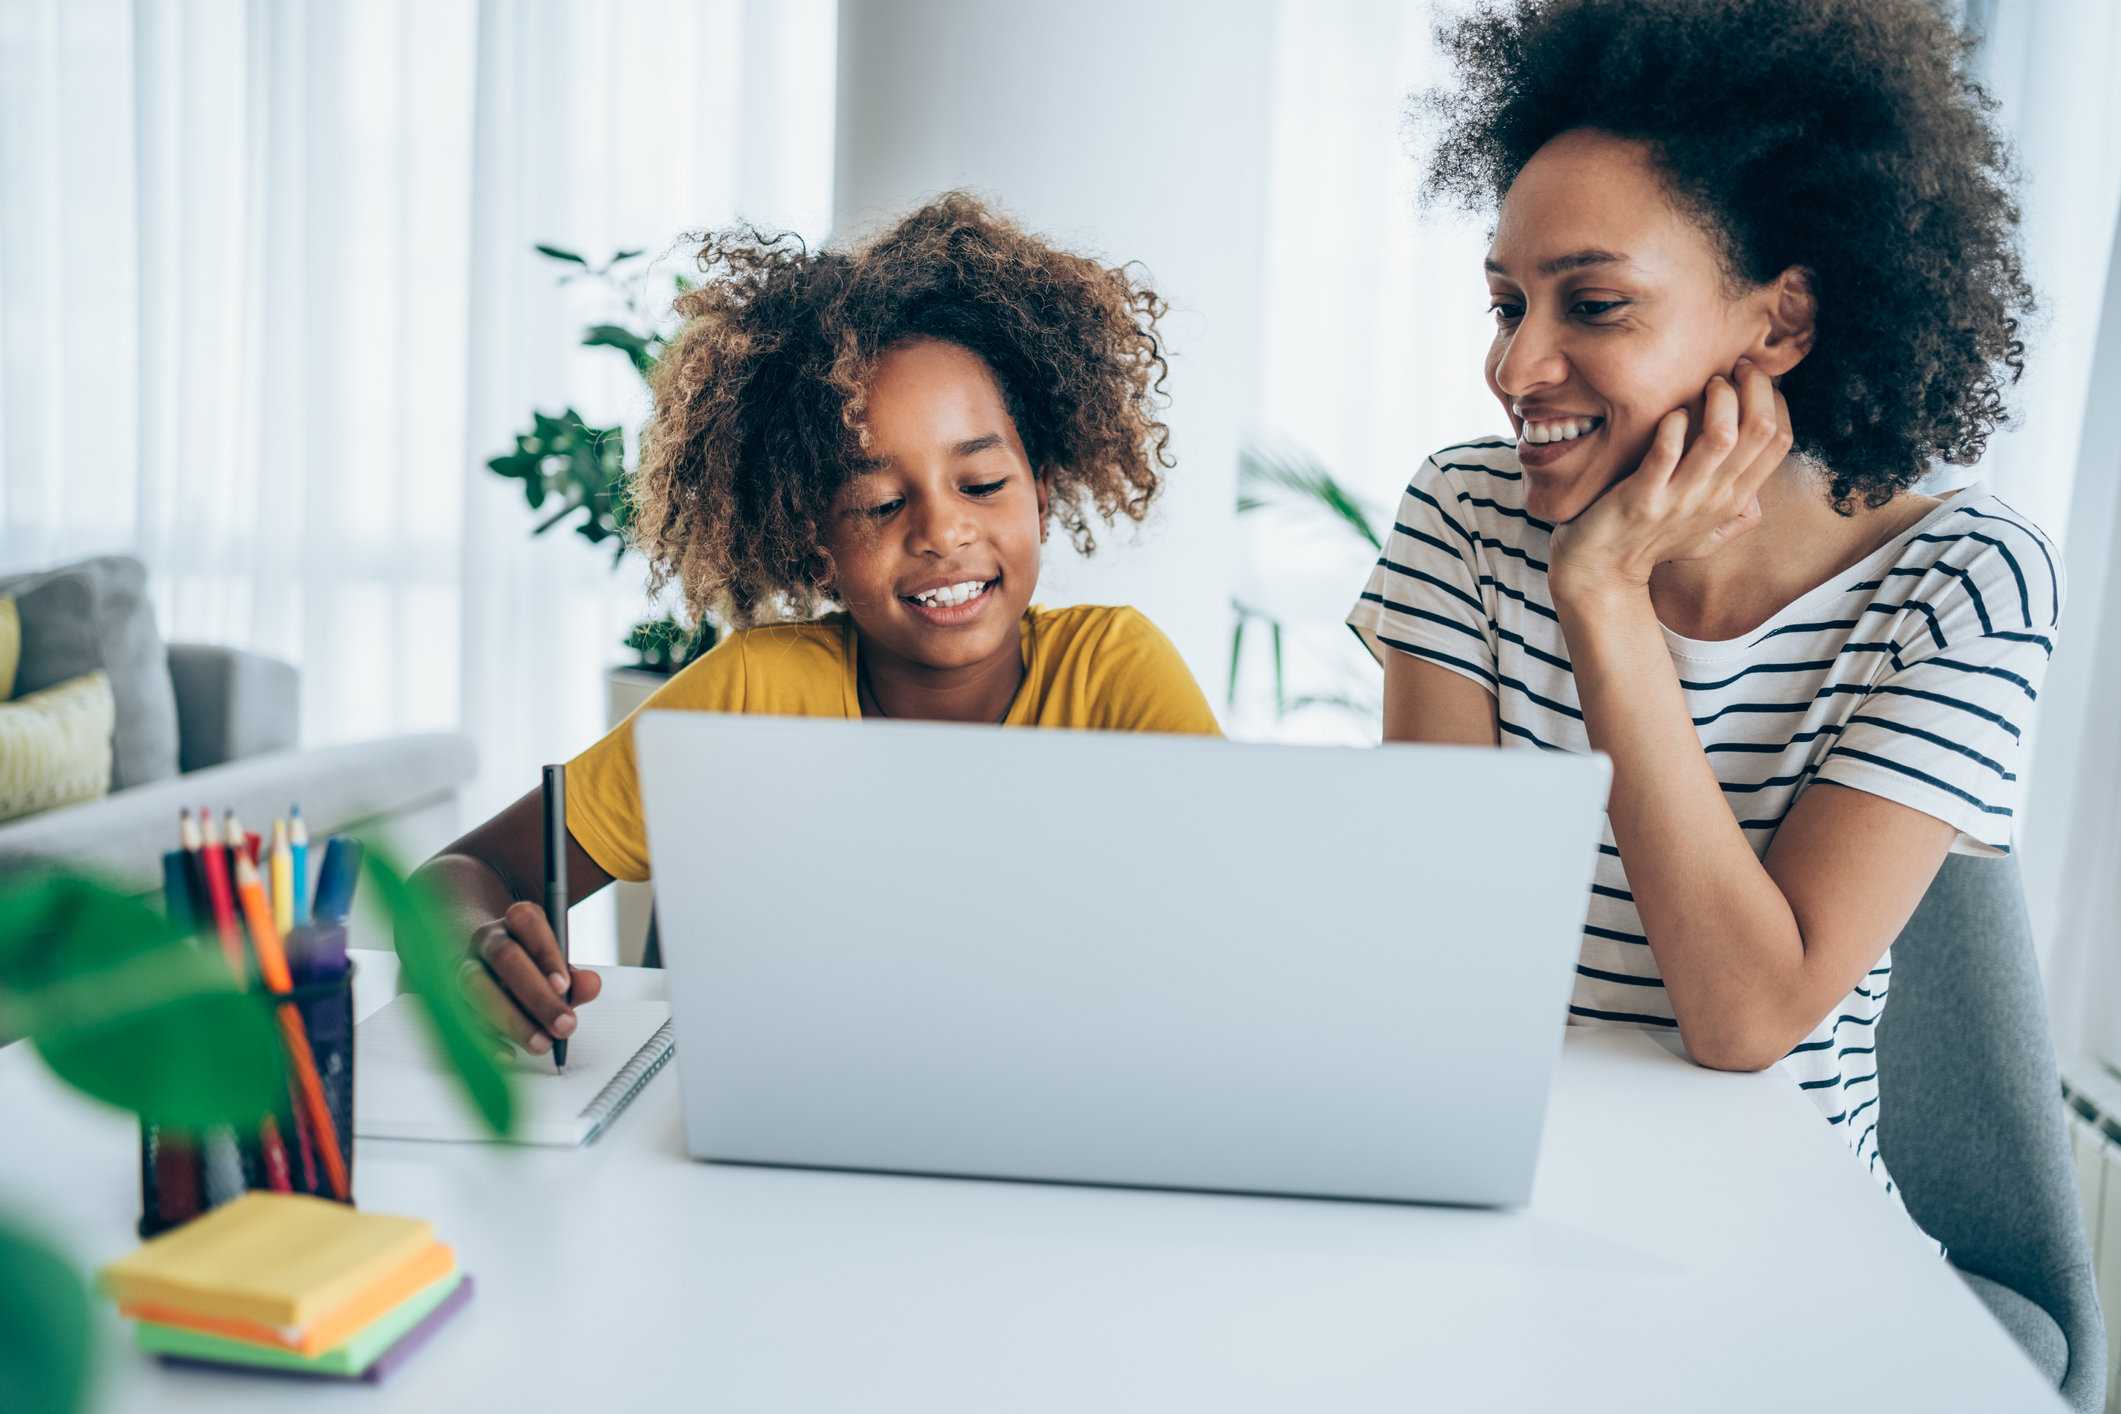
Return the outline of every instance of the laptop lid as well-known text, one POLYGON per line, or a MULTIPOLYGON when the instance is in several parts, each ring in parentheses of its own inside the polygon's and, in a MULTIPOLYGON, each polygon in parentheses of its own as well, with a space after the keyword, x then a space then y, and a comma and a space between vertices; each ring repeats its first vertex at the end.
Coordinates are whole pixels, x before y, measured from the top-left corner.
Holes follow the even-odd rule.
POLYGON ((1390 746, 1370 750, 1254 745, 1168 736, 654 712, 639 717, 635 737, 692 1154, 724 1161, 1415 1201, 1520 1205, 1529 1197, 1548 1088, 1558 1056, 1608 779, 1605 759, 1520 750, 1390 746))

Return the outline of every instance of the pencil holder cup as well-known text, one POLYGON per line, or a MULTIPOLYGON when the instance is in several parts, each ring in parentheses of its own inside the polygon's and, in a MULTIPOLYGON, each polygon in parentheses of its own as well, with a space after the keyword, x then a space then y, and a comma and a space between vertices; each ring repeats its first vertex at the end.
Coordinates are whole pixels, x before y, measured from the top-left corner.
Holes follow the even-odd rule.
POLYGON ((271 1113, 252 1126, 218 1125, 203 1131, 179 1130, 145 1121, 141 1122, 141 1237, 152 1237, 250 1189, 298 1192, 352 1203, 355 1030, 351 968, 341 977, 279 994, 258 993, 255 999, 272 1012, 283 1042, 289 1089, 271 1113), (332 1127, 329 1143, 320 1132, 298 1059, 287 1052, 286 1039, 297 1032, 278 1016, 284 1006, 296 1016, 332 1127), (343 1200, 333 1172, 343 1175, 343 1200))

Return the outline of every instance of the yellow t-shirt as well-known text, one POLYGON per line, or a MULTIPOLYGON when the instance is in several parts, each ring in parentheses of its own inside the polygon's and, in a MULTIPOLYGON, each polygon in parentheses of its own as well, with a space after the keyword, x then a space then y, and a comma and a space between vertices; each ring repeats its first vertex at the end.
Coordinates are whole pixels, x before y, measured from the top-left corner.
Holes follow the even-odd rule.
MULTIPOLYGON (((1020 623, 1025 678, 1002 725, 1221 735, 1214 713, 1175 647, 1146 617, 1131 607, 1077 606, 1049 610, 1033 605, 1020 623)), ((860 719, 856 672, 858 638, 844 612, 803 623, 767 626, 733 633, 654 692, 638 710, 682 710, 860 719)), ((570 833, 603 869, 618 880, 642 881, 650 875, 632 731, 632 716, 567 765, 567 820, 570 833)))

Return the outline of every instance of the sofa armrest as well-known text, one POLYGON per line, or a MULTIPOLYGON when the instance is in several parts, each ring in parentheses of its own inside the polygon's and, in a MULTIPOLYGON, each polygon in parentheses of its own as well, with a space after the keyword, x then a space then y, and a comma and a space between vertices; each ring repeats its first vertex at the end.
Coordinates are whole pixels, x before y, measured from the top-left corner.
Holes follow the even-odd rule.
POLYGON ((161 853, 175 847, 179 808, 207 806, 217 814, 232 805, 251 829, 286 812, 291 801, 300 803, 314 840, 342 828, 399 819, 451 796, 477 772, 477 753, 469 738, 455 733, 404 736, 340 746, 271 753, 146 785, 82 804, 51 810, 0 825, 0 879, 35 867, 69 865, 89 869, 125 888, 145 893, 161 888, 161 853))
POLYGON ((216 645, 170 644, 167 651, 169 671, 175 693, 179 730, 179 770, 186 773, 295 745, 299 725, 299 673, 292 665, 259 655, 216 645))

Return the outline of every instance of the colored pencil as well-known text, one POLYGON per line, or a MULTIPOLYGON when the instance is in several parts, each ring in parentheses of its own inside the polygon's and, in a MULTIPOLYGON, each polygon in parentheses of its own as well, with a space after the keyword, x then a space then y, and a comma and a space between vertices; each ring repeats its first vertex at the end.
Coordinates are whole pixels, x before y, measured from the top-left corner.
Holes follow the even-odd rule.
POLYGON ((310 894, 308 878, 308 834, 299 803, 290 806, 289 826, 294 922, 299 925, 310 922, 311 915, 310 894))
POLYGON ((215 834, 210 810, 202 807, 196 826, 203 838, 199 850, 217 934, 225 956, 234 974, 241 980, 247 976, 241 933, 236 917, 232 888, 227 870, 227 850, 215 834))
POLYGON ((276 930, 283 936, 295 927, 294 906, 293 863, 285 820, 275 820, 270 851, 270 892, 276 930))
MULTIPOLYGON (((276 1007, 276 1017, 318 1149, 335 1197, 343 1201, 350 1199, 350 1183, 335 1128, 301 1016, 292 1002, 276 1007)), ((236 892, 242 901, 261 977, 270 991, 282 995, 292 990, 292 981, 283 948, 254 863, 238 848, 231 848, 236 858, 236 892)), ((227 817, 231 840, 239 839, 239 827, 232 813, 227 817)))

